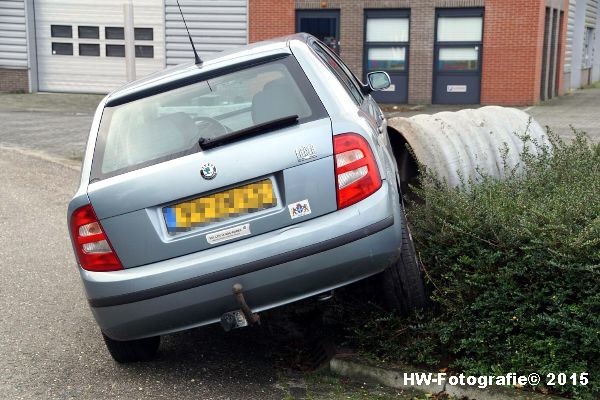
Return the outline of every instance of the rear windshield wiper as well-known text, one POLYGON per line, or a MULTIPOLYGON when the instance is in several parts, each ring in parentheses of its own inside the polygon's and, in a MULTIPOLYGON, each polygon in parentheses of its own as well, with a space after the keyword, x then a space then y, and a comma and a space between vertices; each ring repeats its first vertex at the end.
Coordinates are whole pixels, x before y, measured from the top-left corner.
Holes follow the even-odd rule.
POLYGON ((236 131, 227 134, 216 138, 200 138, 198 142, 202 150, 213 148, 224 144, 236 141, 242 138, 246 138, 296 124, 298 121, 298 114, 289 116, 269 121, 236 131))

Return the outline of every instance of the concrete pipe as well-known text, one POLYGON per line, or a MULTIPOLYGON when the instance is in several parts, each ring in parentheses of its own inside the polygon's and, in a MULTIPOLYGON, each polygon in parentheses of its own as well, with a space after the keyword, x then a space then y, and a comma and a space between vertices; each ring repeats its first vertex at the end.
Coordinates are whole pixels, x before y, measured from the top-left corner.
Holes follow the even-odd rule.
MULTIPOLYGON (((525 145, 536 155, 540 150, 538 145, 549 145, 548 135, 544 129, 526 113, 518 109, 493 106, 488 106, 477 109, 467 109, 456 112, 443 112, 432 115, 418 115, 408 118, 401 117, 389 118, 388 123, 392 145, 398 146, 406 141, 413 150, 418 161, 452 186, 461 185, 461 180, 467 184, 470 180, 475 182, 482 174, 502 178, 505 171, 504 165, 512 169, 518 165, 525 145), (403 141, 398 141, 393 135, 402 135, 403 141), (526 142, 521 139, 525 135, 532 139, 526 142), (504 150, 506 154, 503 159, 504 150)), ((396 148, 398 152, 404 151, 396 148)))

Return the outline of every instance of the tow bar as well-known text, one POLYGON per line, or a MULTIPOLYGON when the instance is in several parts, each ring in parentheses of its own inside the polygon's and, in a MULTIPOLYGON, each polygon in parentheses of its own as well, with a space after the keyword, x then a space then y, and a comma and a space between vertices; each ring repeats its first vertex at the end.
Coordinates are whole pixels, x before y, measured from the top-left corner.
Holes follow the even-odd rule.
POLYGON ((240 308, 241 309, 225 313, 221 317, 221 325, 226 332, 230 331, 230 330, 256 324, 260 325, 260 316, 257 314, 252 312, 245 300, 243 292, 243 285, 237 283, 232 286, 232 291, 237 302, 240 308))

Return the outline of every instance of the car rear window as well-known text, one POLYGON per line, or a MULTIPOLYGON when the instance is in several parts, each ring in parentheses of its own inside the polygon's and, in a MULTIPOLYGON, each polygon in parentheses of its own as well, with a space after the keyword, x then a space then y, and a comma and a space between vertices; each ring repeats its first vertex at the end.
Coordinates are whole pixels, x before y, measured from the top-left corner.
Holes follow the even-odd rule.
POLYGON ((299 64, 291 55, 282 59, 265 63, 197 82, 189 85, 112 107, 106 107, 103 113, 93 159, 91 180, 101 179, 162 162, 201 150, 199 139, 214 139, 227 134, 281 118, 297 115, 300 123, 321 118, 327 116, 323 106, 299 64))

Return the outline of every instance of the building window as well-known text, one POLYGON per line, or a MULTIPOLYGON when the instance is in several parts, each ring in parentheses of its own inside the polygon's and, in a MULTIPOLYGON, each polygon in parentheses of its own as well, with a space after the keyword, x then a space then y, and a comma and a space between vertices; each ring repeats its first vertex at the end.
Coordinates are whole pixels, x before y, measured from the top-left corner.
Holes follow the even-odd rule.
POLYGON ((125 57, 125 46, 123 45, 112 45, 107 44, 106 47, 106 56, 109 57, 125 57))
POLYGON ((137 58, 153 58, 154 56, 154 50, 153 46, 141 45, 136 45, 135 48, 135 54, 137 58))
POLYGON ((98 44, 85 44, 81 43, 83 44, 79 44, 79 55, 82 56, 100 56, 100 45, 98 44))
POLYGON ((482 42, 482 31, 483 19, 480 17, 438 17, 437 34, 437 42, 482 42))
POLYGON ((408 52, 410 24, 408 11, 402 10, 366 10, 365 47, 365 74, 372 71, 383 70, 389 72, 407 72, 407 56, 408 52))
POLYGON ((464 10, 457 9, 455 10, 446 10, 438 11, 436 31, 436 69, 437 73, 476 73, 481 70, 480 60, 483 31, 483 18, 480 11, 476 9, 464 10), (464 11, 468 15, 461 15, 464 11))
POLYGON ((448 47, 439 49, 438 66, 438 71, 450 72, 469 71, 475 71, 479 70, 478 47, 474 46, 475 47, 448 47))
MULTIPOLYGON (((70 43, 58 42, 52 42, 52 55, 73 55, 73 46, 78 46, 80 56, 86 56, 97 57, 101 56, 100 47, 100 33, 101 27, 97 26, 77 26, 78 39, 83 39, 80 44, 76 39, 70 43)), ((108 26, 104 28, 104 39, 110 42, 104 44, 105 54, 106 57, 125 57, 124 28, 116 26, 108 26)), ((154 58, 154 46, 150 43, 143 45, 139 44, 135 46, 135 58, 154 58)), ((51 25, 51 33, 53 37, 66 38, 72 38, 72 27, 68 25, 51 25)), ((145 41, 149 42, 153 41, 154 35, 153 28, 134 28, 135 38, 136 41, 145 41)))
POLYGON ((372 47, 367 50, 367 71, 373 71, 382 70, 389 71, 400 72, 406 70, 406 47, 372 47))
POLYGON ((366 38, 367 42, 409 42, 409 20, 407 17, 397 18, 378 18, 368 17, 366 23, 366 38))
POLYGON ((476 104, 480 102, 481 94, 481 60, 483 41, 483 22, 484 8, 437 8, 436 15, 434 53, 433 102, 437 104, 476 104))
POLYGON ((51 37, 60 38, 72 38, 72 27, 69 25, 51 25, 51 37))
POLYGON ((123 40, 124 38, 124 28, 122 27, 106 27, 105 30, 105 38, 108 39, 123 40))
POLYGON ((99 27, 95 26, 79 26, 78 29, 78 37, 81 39, 99 39, 99 27))
POLYGON ((134 30, 134 34, 135 40, 143 40, 152 41, 153 39, 153 28, 135 28, 134 30))
POLYGON ((73 55, 73 44, 71 43, 63 43, 53 42, 52 45, 52 54, 55 55, 73 55))

